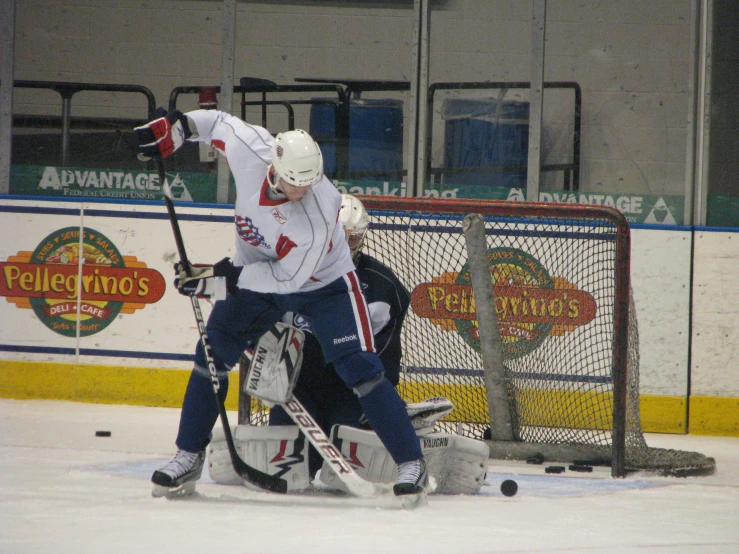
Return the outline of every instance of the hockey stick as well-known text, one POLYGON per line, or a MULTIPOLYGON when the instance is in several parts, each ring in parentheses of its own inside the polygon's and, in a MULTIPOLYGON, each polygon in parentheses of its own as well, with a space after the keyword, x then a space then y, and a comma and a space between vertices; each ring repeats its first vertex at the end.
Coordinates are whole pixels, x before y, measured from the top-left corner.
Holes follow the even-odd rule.
POLYGON ((376 496, 379 492, 378 488, 372 483, 360 477, 344 458, 340 451, 336 448, 299 400, 294 395, 290 401, 281 405, 325 461, 347 487, 350 492, 356 496, 368 498, 376 496))
POLYGON ((281 406, 352 494, 361 497, 373 497, 379 492, 374 484, 365 480, 356 473, 329 439, 312 416, 292 392, 302 365, 303 332, 288 325, 278 322, 259 339, 252 353, 245 353, 245 357, 250 357, 248 369, 241 392, 258 398, 270 406, 276 404, 281 406))
MULTIPOLYGON (((237 474, 250 483, 270 492, 287 493, 287 484, 285 480, 260 471, 246 464, 237 454, 225 407, 219 396, 220 383, 217 377, 216 369, 211 350, 205 324, 200 307, 198 296, 192 295, 190 298, 209 372, 212 386, 233 467, 237 474)), ((181 264, 189 276, 190 266, 185 249, 169 185, 166 180, 164 165, 161 157, 155 157, 156 163, 173 232, 181 264)))

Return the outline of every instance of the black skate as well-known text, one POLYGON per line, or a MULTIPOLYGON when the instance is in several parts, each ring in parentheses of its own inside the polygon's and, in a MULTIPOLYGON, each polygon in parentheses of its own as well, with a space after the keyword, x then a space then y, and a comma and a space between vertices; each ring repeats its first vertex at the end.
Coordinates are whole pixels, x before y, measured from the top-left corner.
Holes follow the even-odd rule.
POLYGON ((194 454, 183 450, 179 450, 169 463, 153 473, 152 478, 154 485, 151 496, 158 497, 174 497, 191 495, 195 490, 196 481, 200 478, 205 460, 205 450, 194 454))
POLYGON ((425 460, 421 459, 399 464, 397 472, 397 478, 394 486, 393 491, 396 496, 413 495, 423 494, 428 483, 428 473, 425 460))

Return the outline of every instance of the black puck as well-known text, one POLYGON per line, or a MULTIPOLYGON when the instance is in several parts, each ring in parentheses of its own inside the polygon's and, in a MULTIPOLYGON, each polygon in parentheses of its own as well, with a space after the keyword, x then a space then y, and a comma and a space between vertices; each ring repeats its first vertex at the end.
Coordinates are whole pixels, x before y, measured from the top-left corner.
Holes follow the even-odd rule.
POLYGON ((604 460, 594 459, 592 460, 573 460, 573 465, 592 466, 590 467, 596 466, 600 466, 611 467, 611 464, 610 460, 604 460))
POLYGON ((574 465, 569 465, 569 470, 579 472, 592 472, 593 470, 592 466, 579 464, 572 464, 574 465))
POLYGON ((502 481, 500 489, 503 495, 507 497, 512 497, 517 493, 518 487, 516 481, 509 479, 502 481))
POLYGON ((539 453, 537 453, 537 454, 533 456, 526 459, 527 464, 534 464, 539 465, 543 464, 544 460, 544 458, 543 454, 539 453))
POLYGON ((545 468, 545 473, 554 473, 559 474, 557 473, 562 473, 566 470, 564 466, 549 466, 545 468))
POLYGON ((100 430, 95 432, 95 436, 98 437, 110 437, 112 433, 110 432, 112 431, 106 431, 100 430))

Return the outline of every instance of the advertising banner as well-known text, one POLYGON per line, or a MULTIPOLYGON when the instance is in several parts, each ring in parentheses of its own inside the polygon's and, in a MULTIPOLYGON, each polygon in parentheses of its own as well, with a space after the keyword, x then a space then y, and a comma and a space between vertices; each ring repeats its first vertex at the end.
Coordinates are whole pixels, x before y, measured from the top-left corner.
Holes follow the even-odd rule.
MULTIPOLYGON (((60 196, 68 198, 95 198, 115 200, 161 200, 162 194, 157 171, 137 170, 118 170, 87 168, 23 165, 12 165, 11 170, 10 194, 26 196, 60 196)), ((650 195, 634 193, 621 193, 558 191, 540 190, 539 202, 573 203, 610 206, 622 212, 630 223, 668 225, 684 225, 684 197, 679 195, 650 195)), ((433 198, 456 198, 519 201, 525 201, 525 189, 519 188, 431 183, 425 186, 425 196, 433 198)), ((217 199, 217 173, 183 172, 170 173, 172 189, 176 199, 184 202, 215 203, 217 199)), ((341 180, 334 183, 342 192, 361 195, 406 196, 406 185, 401 182, 358 180, 341 180)), ((732 210, 721 207, 732 203, 714 202, 716 209, 710 224, 727 226, 738 223, 731 216, 732 210)))
MULTIPOLYGON (((571 203, 576 204, 601 205, 616 208, 624 214, 630 223, 673 225, 684 225, 684 197, 677 195, 650 195, 631 193, 604 193, 565 191, 554 191, 540 190, 539 202, 571 203)), ((434 198, 456 198, 494 200, 525 201, 526 197, 525 188, 491 187, 475 185, 448 185, 432 183, 425 186, 424 196, 434 198)), ((344 193, 364 195, 404 196, 406 192, 405 183, 395 182, 349 181, 336 181, 337 187, 344 193)))
MULTIPOLYGON (((25 165, 12 165, 11 171, 10 193, 14 195, 55 197, 59 196, 73 199, 96 198, 111 200, 161 200, 162 196, 161 184, 156 171, 43 166, 25 165)), ((170 184, 175 198, 180 201, 204 203, 216 203, 216 173, 184 172, 169 174, 170 184)))

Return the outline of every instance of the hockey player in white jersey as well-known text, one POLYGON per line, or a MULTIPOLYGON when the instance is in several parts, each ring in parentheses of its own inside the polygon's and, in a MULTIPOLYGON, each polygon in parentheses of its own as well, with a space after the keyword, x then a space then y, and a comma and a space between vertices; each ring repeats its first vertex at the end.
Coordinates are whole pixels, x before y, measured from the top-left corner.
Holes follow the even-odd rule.
MULTIPOLYGON (((332 364, 326 364, 320 346, 302 315, 288 313, 290 325, 305 331, 302 365, 293 393, 326 434, 332 436, 337 446, 361 478, 374 483, 391 483, 396 476, 395 464, 383 445, 365 423, 360 402, 336 374, 332 364)), ((370 221, 361 199, 344 193, 340 217, 369 308, 376 348, 384 367, 388 381, 397 386, 400 380, 402 349, 402 327, 410 302, 410 294, 393 270, 361 250, 370 221)), ((311 490, 318 470, 322 467, 320 485, 347 491, 344 483, 298 430, 285 409, 276 404, 269 412, 269 426, 240 425, 232 432, 237 451, 250 466, 285 479, 289 491, 311 490)), ((484 483, 489 448, 484 442, 439 432, 436 423, 454 409, 452 402, 442 396, 407 405, 407 411, 421 441, 430 481, 429 491, 447 494, 474 494, 484 483)), ((208 451, 209 476, 218 484, 244 484, 243 480, 234 470, 224 434, 216 427, 208 451)))
MULTIPOLYGON (((197 110, 184 114, 175 110, 137 129, 140 155, 167 157, 187 140, 205 141, 227 158, 236 185, 235 224, 235 254, 232 262, 226 258, 211 266, 176 267, 178 292, 216 300, 206 327, 217 370, 222 401, 228 390, 228 371, 238 364, 240 356, 289 311, 300 313, 307 319, 327 359, 347 386, 354 390, 367 418, 400 470, 393 490, 397 496, 422 493, 429 479, 420 445, 401 398, 385 377, 382 363, 376 354, 368 309, 338 217, 342 195, 324 175, 321 150, 305 130, 293 130, 273 136, 264 129, 217 110, 197 110)), ((191 493, 202 471, 205 449, 219 414, 201 342, 197 343, 194 366, 183 402, 174 458, 152 475, 155 496, 191 493)))
MULTIPOLYGON (((361 201, 353 195, 343 194, 339 219, 344 228, 354 264, 368 305, 376 350, 383 364, 386 379, 395 387, 400 379, 402 350, 401 337, 403 323, 410 304, 410 293, 391 269, 362 251, 363 242, 369 226, 369 217, 361 201)), ((337 375, 332 364, 326 364, 319 343, 310 331, 310 327, 300 314, 287 314, 292 316, 288 322, 293 326, 306 331, 302 368, 294 392, 328 436, 334 424, 340 424, 360 427, 363 413, 359 400, 337 375)), ((274 406, 269 412, 269 425, 293 425, 288 413, 281 406, 274 406)), ((310 450, 311 472, 312 476, 322 463, 321 457, 311 446, 310 450)))

